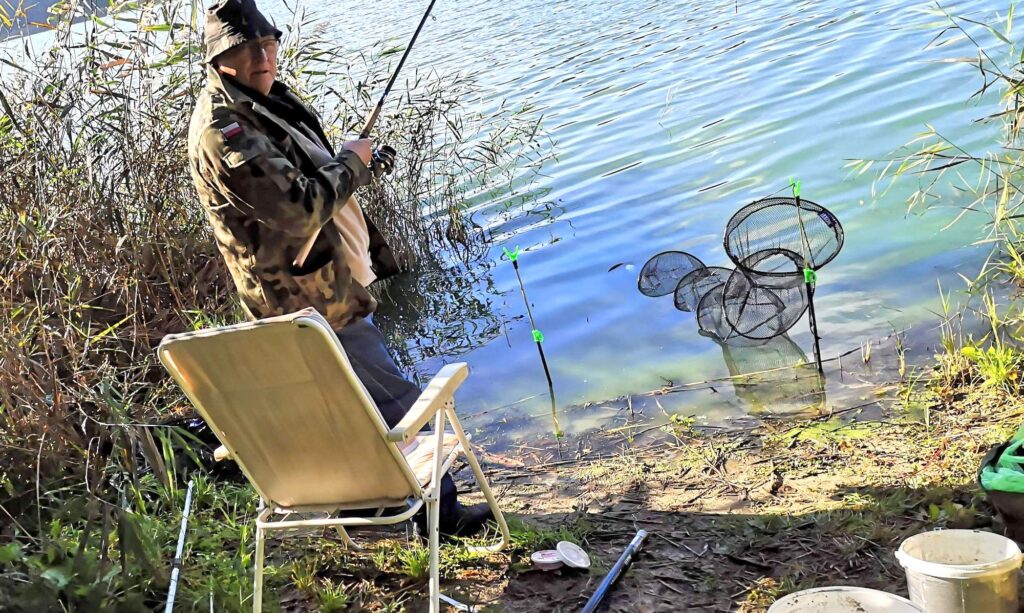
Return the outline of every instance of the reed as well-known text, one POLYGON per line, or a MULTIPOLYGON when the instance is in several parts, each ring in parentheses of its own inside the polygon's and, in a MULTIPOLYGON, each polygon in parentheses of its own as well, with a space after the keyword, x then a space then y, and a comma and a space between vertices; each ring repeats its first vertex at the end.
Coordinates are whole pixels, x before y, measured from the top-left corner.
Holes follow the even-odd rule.
MULTIPOLYGON (((139 526, 182 505, 180 485, 198 462, 189 433, 163 424, 192 411, 155 360, 154 349, 165 334, 241 320, 234 290, 192 186, 186 159, 187 126, 196 97, 204 84, 201 38, 202 4, 180 0, 147 0, 114 3, 97 16, 76 1, 59 4, 41 36, 17 40, 0 48, 0 240, 5 246, 0 263, 0 524, 14 549, 0 549, 0 609, 12 604, 5 595, 22 592, 44 572, 68 561, 67 576, 51 585, 71 608, 142 598, 167 579, 139 526), (74 560, 96 562, 75 576, 74 560), (25 562, 34 555, 49 562, 37 567, 25 562)), ((385 109, 376 138, 401 152, 395 175, 363 195, 365 205, 401 256, 417 271, 480 259, 488 241, 471 220, 467 203, 536 168, 543 135, 532 113, 506 107, 487 117, 473 111, 477 94, 473 74, 422 71, 402 85, 403 99, 385 109)), ((281 54, 281 77, 322 114, 331 139, 352 138, 376 88, 385 79, 394 50, 380 44, 361 54, 339 47, 316 17, 298 8, 287 26, 281 54)), ((18 6, 2 3, 0 30, 26 24, 18 6)))

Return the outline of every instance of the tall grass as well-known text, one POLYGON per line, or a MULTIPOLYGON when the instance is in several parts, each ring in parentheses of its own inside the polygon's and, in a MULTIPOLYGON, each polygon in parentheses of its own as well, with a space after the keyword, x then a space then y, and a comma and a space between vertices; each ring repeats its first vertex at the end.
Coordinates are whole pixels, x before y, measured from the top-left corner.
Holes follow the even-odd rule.
POLYGON ((950 139, 931 125, 887 160, 856 160, 849 166, 861 174, 878 162, 884 163, 872 190, 883 197, 895 183, 916 180, 916 188, 907 199, 907 213, 944 208, 952 213, 946 228, 963 223, 975 223, 981 229, 977 243, 991 249, 975 278, 964 277, 971 319, 986 324, 978 338, 964 331, 965 313, 952 307, 950 294, 939 288, 942 302, 941 353, 938 357, 938 380, 949 390, 970 382, 1018 393, 1024 356, 1019 348, 1023 318, 1014 290, 1006 291, 1006 284, 1024 286, 1024 256, 1021 245, 1024 215, 1022 127, 1024 123, 1024 55, 1014 39, 1016 3, 1011 1, 1003 12, 988 20, 952 13, 939 3, 922 10, 938 19, 930 25, 938 30, 928 47, 938 48, 955 43, 967 42, 974 50, 974 56, 944 58, 945 63, 962 65, 975 72, 981 82, 971 98, 996 107, 974 123, 999 126, 1001 137, 984 151, 973 151, 950 139))
MULTIPOLYGON (((16 548, 0 549, 0 608, 14 606, 6 598, 36 585, 66 608, 103 606, 131 601, 149 607, 166 578, 166 560, 143 535, 147 515, 172 512, 180 502, 176 474, 194 443, 184 431, 151 427, 189 409, 154 358, 153 350, 165 334, 240 319, 234 291, 197 200, 187 169, 185 145, 190 114, 202 85, 201 4, 179 0, 144 0, 112 3, 100 17, 72 2, 56 6, 44 40, 23 39, 0 52, 0 240, 5 246, 0 264, 0 538, 16 548)), ((404 260, 420 270, 473 261, 485 252, 486 242, 465 213, 465 200, 535 166, 540 154, 539 120, 520 110, 506 109, 488 118, 469 112, 475 85, 473 75, 423 72, 411 76, 381 121, 378 138, 401 152, 396 175, 364 194, 365 205, 404 260)), ((316 18, 298 10, 287 28, 281 55, 281 76, 323 114, 329 135, 339 142, 355 132, 388 73, 395 51, 380 45, 360 55, 337 48, 316 18)), ((4 21, 17 21, 18 9, 5 4, 4 21)))

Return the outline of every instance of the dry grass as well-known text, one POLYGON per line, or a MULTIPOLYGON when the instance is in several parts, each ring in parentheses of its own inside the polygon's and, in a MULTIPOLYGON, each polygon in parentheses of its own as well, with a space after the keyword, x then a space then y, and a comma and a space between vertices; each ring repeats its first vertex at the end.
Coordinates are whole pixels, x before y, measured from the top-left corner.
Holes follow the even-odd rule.
MULTIPOLYGON (((72 525, 79 540, 67 552, 71 558, 124 554, 128 514, 173 512, 191 446, 183 430, 135 426, 160 423, 189 409, 152 354, 163 335, 240 319, 234 292, 188 174, 185 147, 189 117, 203 82, 201 35, 202 5, 178 0, 113 3, 101 17, 91 17, 75 2, 58 5, 45 40, 26 39, 0 52, 0 241, 7 245, 0 266, 0 541, 15 539, 40 555, 72 525)), ((367 207, 403 258, 421 271, 478 259, 486 250, 486 239, 468 219, 467 200, 534 166, 539 150, 538 119, 510 108, 486 118, 472 113, 473 75, 423 72, 408 80, 385 110, 377 137, 401 152, 396 174, 364 195, 367 207)), ((339 142, 353 133, 390 69, 391 52, 379 45, 366 54, 349 54, 333 45, 316 19, 299 10, 286 29, 280 74, 323 114, 330 136, 339 142)), ((137 578, 129 580, 130 555, 120 560, 125 581, 109 583, 108 597, 116 600, 141 584, 156 585, 167 578, 140 565, 137 578)), ((71 585, 59 589, 66 604, 82 603, 71 585)), ((18 8, 6 4, 2 19, 19 20, 18 8)))

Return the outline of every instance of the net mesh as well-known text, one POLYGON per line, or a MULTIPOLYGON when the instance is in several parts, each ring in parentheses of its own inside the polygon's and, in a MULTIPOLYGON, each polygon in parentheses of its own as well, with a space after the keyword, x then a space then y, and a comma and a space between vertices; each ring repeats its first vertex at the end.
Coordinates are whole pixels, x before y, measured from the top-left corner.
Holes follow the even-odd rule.
POLYGON ((696 257, 688 253, 677 251, 668 251, 655 255, 645 263, 639 275, 638 282, 638 290, 646 296, 654 297, 665 296, 673 293, 681 279, 695 270, 705 268, 704 264, 696 257))
POLYGON ((736 395, 744 400, 756 412, 769 412, 773 414, 795 414, 823 407, 825 402, 824 379, 818 376, 814 369, 807 365, 807 356, 791 339, 786 333, 765 341, 757 341, 741 338, 719 343, 736 395))
POLYGON ((802 257, 786 249, 767 249, 748 256, 741 267, 733 271, 723 287, 723 300, 724 316, 736 333, 751 339, 765 340, 788 331, 801 317, 808 307, 808 296, 801 266, 802 257))
POLYGON ((721 341, 727 341, 738 336, 733 328, 724 316, 723 299, 723 291, 724 285, 718 285, 707 292, 701 300, 696 310, 697 320, 702 335, 721 341))
POLYGON ((715 287, 724 284, 732 273, 731 269, 720 267, 702 267, 691 272, 682 278, 676 287, 674 295, 674 304, 678 310, 686 312, 696 312, 700 302, 706 293, 715 287))
MULTIPOLYGON (((638 288, 643 294, 653 297, 673 295, 675 307, 680 311, 694 312, 702 335, 730 344, 765 341, 783 335, 798 322, 811 305, 814 280, 804 277, 807 270, 818 270, 836 257, 843 246, 844 232, 836 216, 815 202, 792 197, 768 197, 744 206, 728 221, 724 242, 727 255, 736 265, 736 269, 705 266, 696 256, 680 251, 668 251, 655 255, 643 266, 638 279, 638 288)), ((817 344, 816 327, 812 321, 812 331, 817 344)))
MULTIPOLYGON (((783 249, 801 255, 799 268, 818 269, 834 259, 841 249, 844 239, 843 229, 837 218, 830 211, 811 201, 787 197, 770 197, 752 203, 739 210, 729 221, 725 232, 724 247, 730 259, 739 266, 759 252, 783 249), (807 262, 802 262, 805 255, 807 262)), ((754 272, 774 274, 770 271, 754 268, 754 272)))

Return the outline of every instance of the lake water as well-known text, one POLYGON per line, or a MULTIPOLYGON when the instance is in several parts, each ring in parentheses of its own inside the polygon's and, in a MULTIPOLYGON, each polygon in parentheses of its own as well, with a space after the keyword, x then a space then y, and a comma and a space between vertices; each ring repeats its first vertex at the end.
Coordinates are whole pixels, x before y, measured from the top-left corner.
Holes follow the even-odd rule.
MULTIPOLYGON (((651 419, 673 412, 715 424, 753 412, 773 412, 809 398, 829 409, 841 410, 863 398, 862 374, 837 373, 831 365, 824 391, 795 370, 765 377, 757 385, 697 385, 692 392, 653 398, 641 394, 658 388, 797 363, 812 354, 806 319, 767 347, 723 347, 698 334, 693 315, 675 310, 671 297, 650 299, 637 292, 637 275, 645 260, 664 250, 686 250, 710 265, 729 266, 721 241, 729 217, 744 204, 785 190, 791 176, 803 181, 803 196, 833 210, 846 228, 846 245, 836 260, 820 271, 816 304, 824 356, 831 357, 910 326, 910 359, 927 359, 939 308, 938 281, 947 289, 963 287, 956 273, 973 276, 986 252, 968 245, 980 235, 981 217, 941 231, 952 215, 948 210, 906 217, 905 198, 917 185, 905 179, 884 196, 871 196, 875 170, 856 176, 845 167, 851 158, 883 158, 930 125, 971 152, 987 151, 998 141, 998 126, 971 123, 998 104, 995 95, 967 102, 978 85, 977 72, 939 59, 976 54, 966 41, 925 49, 942 26, 921 10, 935 5, 905 0, 776 2, 736 0, 708 2, 494 0, 438 1, 405 70, 474 71, 481 82, 479 111, 492 111, 502 104, 532 104, 554 142, 555 157, 531 183, 474 204, 473 216, 496 239, 488 260, 463 274, 396 286, 376 317, 382 328, 404 338, 403 356, 424 379, 449 361, 467 361, 474 372, 459 394, 460 412, 491 443, 551 440, 547 387, 512 265, 500 258, 502 247, 522 246, 521 269, 553 377, 562 428, 571 434, 620 424, 627 406, 651 419)), ((358 50, 384 38, 404 45, 427 2, 380 0, 359 5, 323 3, 307 6, 346 48, 358 50)), ((992 2, 965 0, 945 7, 985 21, 993 18, 992 2)), ((893 344, 881 343, 874 361, 877 376, 894 362, 893 344)), ((260 4, 282 24, 289 19, 285 5, 267 0, 260 4)))
MULTIPOLYGON (((906 217, 905 198, 917 185, 909 179, 878 199, 871 197, 875 170, 853 177, 845 166, 851 158, 882 158, 930 125, 969 150, 983 151, 997 143, 998 127, 971 125, 997 102, 991 97, 967 103, 978 84, 975 71, 937 59, 975 54, 965 42, 925 49, 938 30, 935 17, 918 11, 935 5, 904 0, 772 2, 539 1, 531 0, 440 2, 407 66, 479 72, 485 109, 505 101, 532 103, 542 112, 557 155, 531 187, 539 197, 530 214, 498 215, 508 194, 479 205, 474 216, 499 238, 479 278, 461 279, 459 291, 472 306, 468 320, 445 322, 446 305, 425 307, 431 296, 414 298, 440 328, 461 332, 408 339, 408 349, 425 376, 453 360, 467 361, 474 372, 460 393, 460 412, 473 416, 473 425, 500 438, 523 441, 551 432, 545 382, 512 265, 500 259, 501 247, 522 246, 521 269, 553 376, 559 408, 574 407, 560 422, 569 433, 606 425, 616 410, 599 410, 603 401, 681 383, 698 381, 764 365, 789 365, 812 352, 806 318, 772 346, 760 352, 746 349, 746 361, 699 334, 693 316, 674 309, 671 298, 650 299, 637 292, 637 273, 648 257, 668 249, 686 250, 710 265, 729 265, 721 243, 726 222, 741 205, 785 189, 791 176, 803 181, 803 196, 833 210, 844 225, 847 243, 839 257, 820 272, 816 303, 824 356, 832 356, 912 325, 918 330, 938 324, 939 282, 946 288, 962 288, 956 274, 974 275, 985 252, 966 246, 979 236, 981 218, 941 231, 952 215, 946 210, 906 217)), ((390 36, 404 42, 426 4, 386 0, 355 10, 314 6, 348 47, 390 36)), ((752 409, 772 409, 746 393, 665 396, 662 408, 716 422, 752 409)), ((952 11, 990 20, 992 3, 971 0, 947 6, 952 11)), ((927 358, 929 334, 916 334, 910 357, 927 358)), ((852 396, 832 393, 825 406, 840 410, 852 396)), ((378 318, 384 328, 402 307, 383 308, 378 318)))

